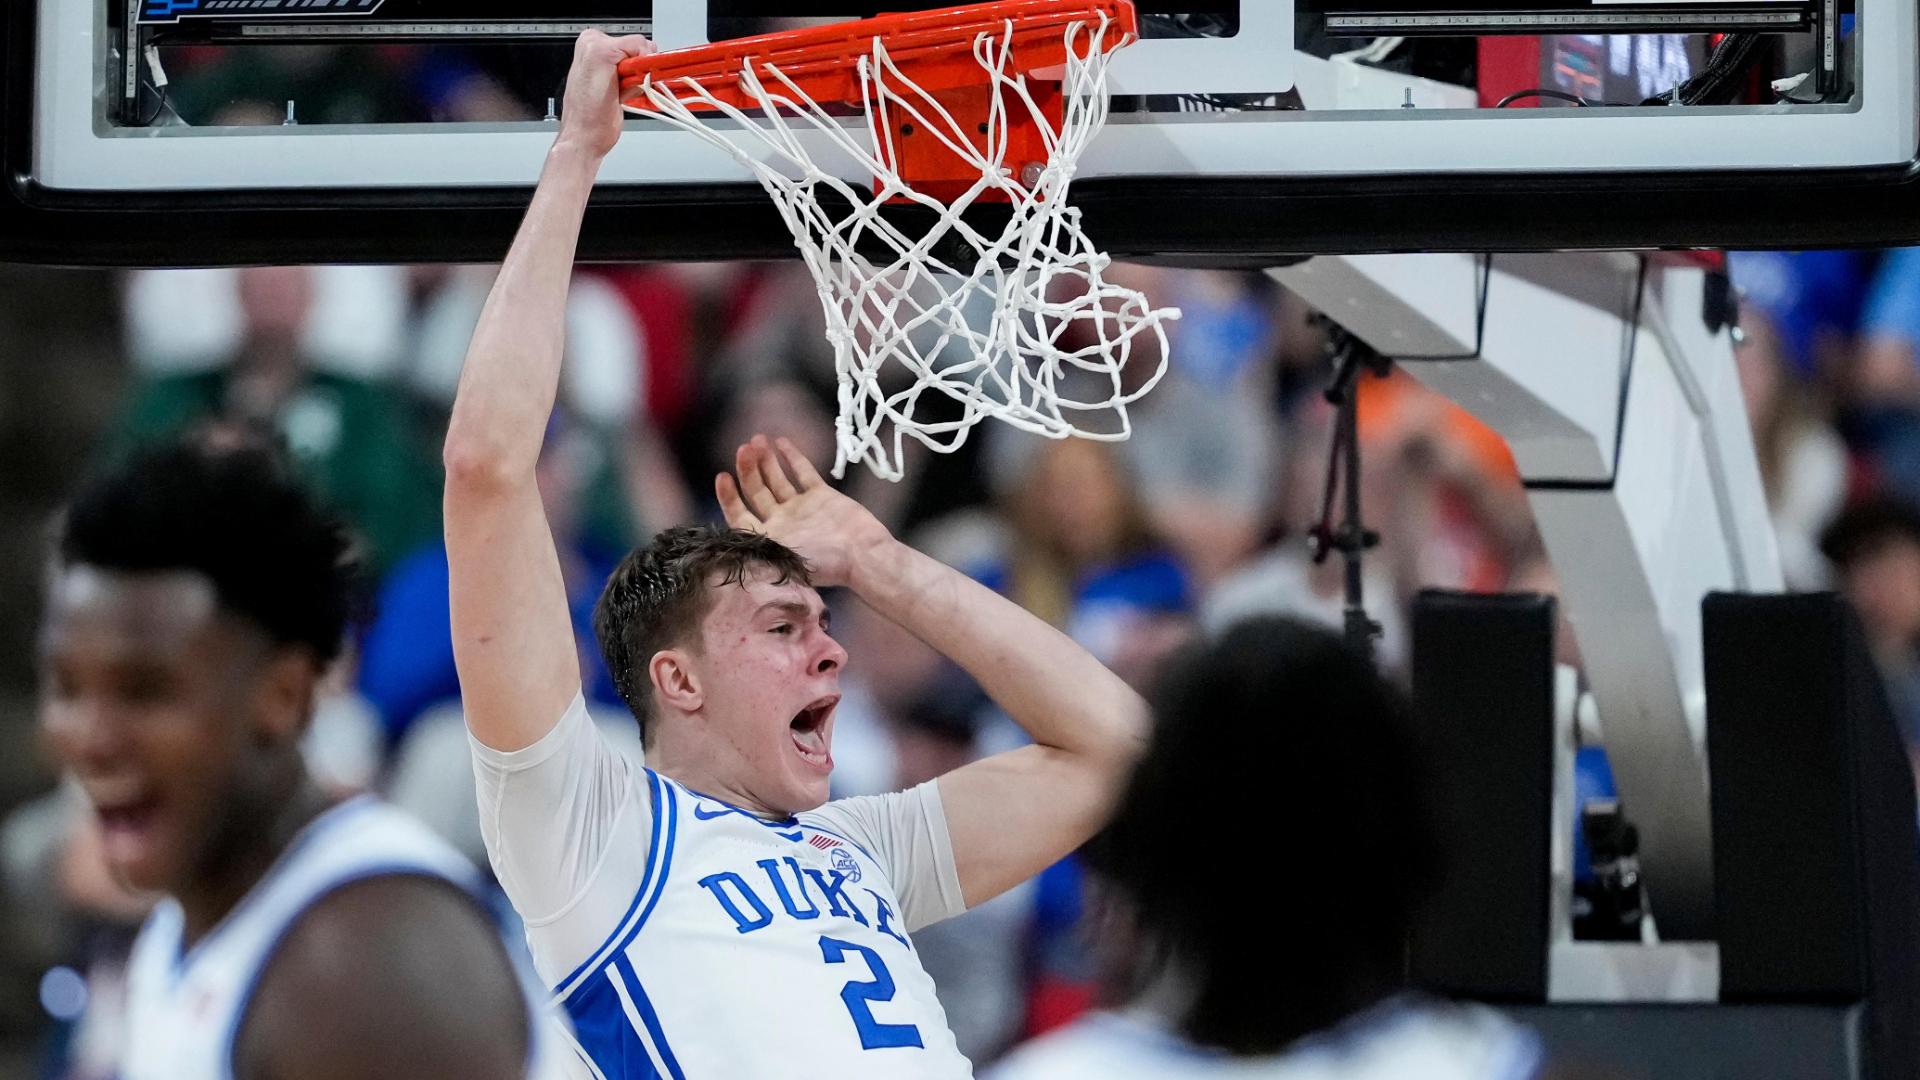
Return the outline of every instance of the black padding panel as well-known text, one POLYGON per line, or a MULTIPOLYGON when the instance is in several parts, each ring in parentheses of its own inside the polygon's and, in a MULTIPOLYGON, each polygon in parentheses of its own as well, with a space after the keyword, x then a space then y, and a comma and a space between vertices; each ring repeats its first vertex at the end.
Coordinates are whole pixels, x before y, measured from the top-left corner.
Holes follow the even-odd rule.
POLYGON ((1724 1003, 1866 1001, 1864 1075, 1882 1078, 1920 1076, 1920 830, 1916 829, 1913 777, 1877 671, 1851 610, 1834 595, 1749 596, 1721 594, 1707 597, 1703 608, 1721 994, 1724 1003))
POLYGON ((1536 1002, 1546 999, 1550 812, 1553 769, 1553 600, 1535 595, 1479 595, 1429 591, 1417 596, 1413 610, 1413 697, 1437 770, 1435 789, 1446 868, 1440 888, 1416 918, 1410 946, 1410 974, 1416 987, 1489 1001, 1536 1002))

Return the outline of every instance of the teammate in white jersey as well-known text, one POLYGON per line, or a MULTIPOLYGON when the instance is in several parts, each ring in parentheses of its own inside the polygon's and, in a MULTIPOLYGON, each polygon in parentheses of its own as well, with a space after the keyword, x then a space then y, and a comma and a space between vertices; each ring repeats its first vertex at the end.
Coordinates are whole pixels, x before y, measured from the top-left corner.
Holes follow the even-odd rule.
POLYGON ((600 599, 595 626, 611 672, 642 728, 645 768, 630 768, 587 721, 560 570, 535 483, 535 465, 558 381, 565 295, 585 204, 599 164, 621 135, 615 64, 649 43, 590 32, 579 41, 560 128, 523 226, 499 274, 468 355, 445 448, 454 641, 479 783, 482 828, 496 873, 525 920, 535 962, 573 1017, 582 1067, 601 1077, 909 1079, 970 1076, 911 943, 911 930, 997 895, 1067 854, 1099 829, 1144 738, 1145 702, 1069 638, 968 578, 897 542, 871 514, 829 486, 790 445, 753 440, 715 489, 732 528, 672 529, 622 562, 600 599), (828 803, 833 717, 845 653, 830 636, 818 587, 846 586, 881 614, 959 663, 1032 737, 1032 746, 973 764, 903 794, 828 803))
POLYGON ((110 869, 129 887, 165 894, 138 939, 129 972, 129 1036, 120 1073, 123 1080, 353 1080, 394 1077, 489 1080, 552 1075, 561 1047, 543 1038, 495 926, 469 894, 475 868, 420 826, 367 797, 336 807, 305 772, 298 742, 313 709, 316 683, 342 646, 355 592, 349 537, 300 488, 279 456, 259 445, 219 446, 195 440, 157 448, 101 479, 76 498, 60 536, 41 644, 43 733, 98 812, 110 869))
POLYGON ((1544 1074, 1537 1038, 1487 1009, 1429 1000, 1405 994, 1405 946, 1411 911, 1435 867, 1435 849, 1405 704, 1369 663, 1316 625, 1267 617, 1237 625, 1172 660, 1153 696, 1154 736, 1113 823, 1087 850, 1099 896, 1110 1009, 1090 1015, 1017 1050, 987 1075, 992 1080, 1535 1080, 1544 1074))

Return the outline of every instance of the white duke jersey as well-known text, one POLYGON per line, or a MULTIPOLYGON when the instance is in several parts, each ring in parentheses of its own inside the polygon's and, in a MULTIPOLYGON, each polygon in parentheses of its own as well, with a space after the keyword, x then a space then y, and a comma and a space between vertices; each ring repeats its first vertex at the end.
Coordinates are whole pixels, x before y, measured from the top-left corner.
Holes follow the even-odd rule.
POLYGON ((1245 1059, 1196 1045, 1168 1031, 1163 1023, 1143 1013, 1096 1012, 1020 1048, 983 1076, 983 1080, 1537 1080, 1544 1062, 1537 1037, 1484 1008, 1403 1001, 1394 1001, 1331 1032, 1310 1036, 1276 1055, 1245 1059))
MULTIPOLYGON (((183 952, 183 915, 178 903, 166 898, 156 908, 134 943, 128 971, 128 1041, 119 1080, 231 1080, 235 1046, 254 988, 286 932, 321 898, 348 884, 378 876, 407 875, 446 880, 471 894, 478 882, 474 867, 442 840, 404 814, 366 795, 327 810, 305 826, 262 878, 211 931, 183 952)), ((562 1075, 561 1046, 546 1032, 550 1022, 529 1007, 531 1058, 527 1075, 541 1080, 562 1075)))
POLYGON ((906 1080, 971 1077, 908 932, 963 909, 937 789, 932 783, 898 795, 843 800, 775 822, 760 818, 626 760, 604 743, 578 700, 558 726, 532 748, 508 754, 473 743, 484 830, 497 873, 524 916, 537 970, 550 981, 574 1031, 579 1067, 597 1078, 906 1080))

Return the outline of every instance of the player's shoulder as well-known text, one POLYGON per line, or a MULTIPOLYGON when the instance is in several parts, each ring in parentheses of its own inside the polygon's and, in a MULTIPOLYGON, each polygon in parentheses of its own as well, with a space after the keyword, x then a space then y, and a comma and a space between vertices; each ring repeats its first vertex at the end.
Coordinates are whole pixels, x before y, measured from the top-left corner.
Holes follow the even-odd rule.
POLYGON ((1388 1077, 1401 1074, 1406 1068, 1420 1068, 1436 1080, 1534 1080, 1544 1067, 1544 1050, 1536 1035, 1489 1008, 1476 1005, 1410 998, 1397 1000, 1354 1022, 1339 1049, 1366 1062, 1368 1069, 1355 1075, 1388 1077))
POLYGON ((298 840, 285 869, 298 871, 301 875, 323 879, 334 876, 365 876, 377 870, 415 869, 466 884, 474 883, 474 867, 448 842, 416 818, 372 795, 361 795, 339 804, 314 821, 298 840))
POLYGON ((888 799, 895 797, 895 792, 844 797, 831 800, 809 810, 799 811, 792 816, 802 826, 825 828, 841 828, 862 823, 876 817, 888 799))
POLYGON ((1268 1080, 1393 1080, 1416 1075, 1426 1080, 1532 1080, 1542 1074, 1543 1054, 1536 1036, 1489 1009, 1409 999, 1393 1001, 1326 1032, 1310 1036, 1269 1058, 1237 1058, 1187 1042, 1160 1024, 1137 1015, 1097 1012, 1021 1047, 982 1075, 982 1080, 1072 1080, 1230 1076, 1268 1080))
POLYGON ((1537 1080, 1544 1063, 1544 1052, 1536 1034, 1481 1005, 1451 1002, 1409 994, 1396 997, 1354 1016, 1333 1029, 1301 1039, 1279 1056, 1292 1070, 1278 1075, 1346 1080, 1392 1080, 1417 1074, 1425 1080, 1537 1080))
POLYGON ((476 899, 477 873, 471 863, 422 823, 374 797, 360 796, 333 807, 314 820, 293 843, 249 910, 262 945, 256 982, 244 1006, 243 1047, 251 1052, 305 1039, 320 1045, 329 1039, 349 1050, 356 1034, 399 1019, 426 1020, 423 1003, 449 994, 467 999, 475 1014, 512 1029, 512 1017, 523 1011, 515 975, 491 916, 476 899))
MULTIPOLYGON (((448 967, 500 952, 499 934, 479 902, 451 880, 415 871, 395 871, 346 882, 313 900, 290 925, 266 965, 271 974, 287 973, 271 982, 299 995, 321 997, 337 990, 351 990, 357 999, 380 994, 382 988, 414 976, 417 968, 458 975, 448 967)), ((263 977, 262 991, 271 988, 263 977)))
POLYGON ((408 815, 368 795, 360 795, 328 809, 311 821, 281 854, 273 870, 256 885, 237 925, 263 949, 283 940, 296 920, 305 920, 336 891, 356 881, 399 875, 411 875, 443 880, 461 889, 475 889, 481 884, 476 867, 445 840, 408 815))
POLYGON ((871 861, 876 859, 876 852, 884 851, 890 819, 884 804, 872 801, 886 798, 886 796, 859 796, 831 801, 814 809, 796 814, 794 819, 805 830, 810 830, 815 836, 824 835, 827 839, 849 844, 871 861))
POLYGON ((379 874, 346 882, 315 898, 289 926, 267 960, 247 1010, 238 1052, 249 1057, 277 1058, 289 1046, 314 1055, 342 1054, 352 1059, 381 1052, 381 1047, 356 1044, 378 1031, 402 1030, 429 1042, 450 1038, 501 1042, 495 1051, 524 1055, 526 1010, 514 970, 488 913, 459 885, 437 875, 410 870, 379 874))
POLYGON ((907 790, 845 797, 827 802, 816 808, 796 814, 795 818, 802 825, 839 834, 868 848, 885 845, 889 833, 909 820, 921 817, 938 799, 936 782, 930 781, 907 790))
POLYGON ((1177 1040, 1130 1016, 1103 1011, 1091 1013, 1022 1045, 980 1075, 982 1080, 1127 1080, 1134 1077, 1169 1076, 1171 1062, 1194 1054, 1177 1040))

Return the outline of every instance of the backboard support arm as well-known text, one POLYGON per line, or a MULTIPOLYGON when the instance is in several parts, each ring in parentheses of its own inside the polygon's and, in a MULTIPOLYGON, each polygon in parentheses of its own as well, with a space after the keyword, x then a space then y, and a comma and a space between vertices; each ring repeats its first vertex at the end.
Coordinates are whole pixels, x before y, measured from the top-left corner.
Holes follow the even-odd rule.
POLYGON ((1731 329, 1710 318, 1712 269, 1615 252, 1493 257, 1435 254, 1324 257, 1269 272, 1274 278, 1505 437, 1515 457, 1583 651, 1585 669, 1626 809, 1642 829, 1643 861, 1653 912, 1665 941, 1704 940, 1712 937, 1713 898, 1700 603, 1710 591, 1779 592, 1785 584, 1733 362, 1731 329))

